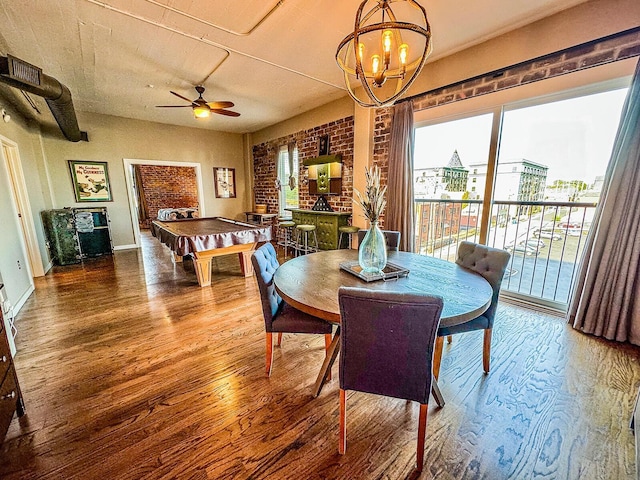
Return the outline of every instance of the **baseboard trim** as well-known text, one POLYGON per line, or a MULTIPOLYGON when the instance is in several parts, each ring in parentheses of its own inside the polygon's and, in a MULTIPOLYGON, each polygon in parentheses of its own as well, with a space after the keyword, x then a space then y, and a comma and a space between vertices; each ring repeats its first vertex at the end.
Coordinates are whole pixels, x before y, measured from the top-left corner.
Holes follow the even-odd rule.
POLYGON ((20 311, 30 296, 35 290, 35 289, 34 285, 31 285, 18 301, 16 303, 13 307, 14 314, 14 318, 20 311))
POLYGON ((114 251, 122 250, 135 249, 140 248, 140 246, 135 244, 128 244, 130 245, 126 245, 114 246, 114 251))
POLYGON ((53 262, 51 261, 46 265, 44 267, 44 274, 46 275, 53 267, 53 262))

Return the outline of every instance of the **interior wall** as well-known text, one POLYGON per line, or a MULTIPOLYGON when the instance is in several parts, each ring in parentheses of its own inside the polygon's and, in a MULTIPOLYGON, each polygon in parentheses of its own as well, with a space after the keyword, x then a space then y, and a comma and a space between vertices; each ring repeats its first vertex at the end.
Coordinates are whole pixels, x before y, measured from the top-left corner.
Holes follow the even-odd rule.
MULTIPOLYGON (((567 48, 637 27, 640 19, 640 3, 636 0, 591 0, 495 38, 453 54, 429 62, 410 89, 406 97, 413 96, 523 62, 567 48)), ((355 115, 354 133, 370 132, 374 143, 373 147, 363 138, 357 139, 358 152, 354 160, 353 181, 354 186, 364 185, 364 166, 374 163, 386 163, 387 152, 384 147, 390 119, 389 109, 368 109, 370 113, 355 115)), ((269 140, 304 129, 326 122, 336 108, 354 111, 356 105, 349 96, 258 132, 254 136, 254 145, 269 140)), ((354 211, 355 223, 362 226, 356 211, 354 211)), ((435 52, 437 56, 437 32, 434 32, 435 52)), ((386 178, 386 168, 383 174, 386 178)))
MULTIPOLYGON (((458 103, 456 111, 462 115, 476 111, 483 106, 501 107, 503 103, 528 100, 572 90, 595 88, 597 84, 613 82, 632 73, 640 51, 640 32, 635 29, 616 36, 604 39, 595 39, 587 45, 574 46, 563 51, 553 52, 549 56, 512 66, 505 66, 506 70, 460 81, 454 84, 413 97, 414 120, 419 123, 442 117, 453 109, 448 106, 458 103)), ((390 136, 393 107, 376 109, 373 162, 381 167, 383 185, 387 182, 388 160, 390 145, 390 136)))
POLYGON ((355 104, 350 97, 346 96, 345 97, 329 103, 310 111, 253 133, 251 136, 252 146, 284 137, 304 130, 308 130, 320 125, 327 124, 333 121, 354 115, 355 108, 355 104))
POLYGON ((108 208, 111 221, 114 246, 122 248, 135 246, 132 218, 129 209, 129 200, 125 179, 123 158, 201 163, 202 169, 205 210, 208 216, 222 216, 240 219, 244 218, 243 212, 248 209, 245 203, 245 168, 243 158, 243 135, 201 129, 181 127, 104 115, 78 112, 80 127, 89 133, 89 142, 73 143, 60 138, 47 138, 43 140, 52 189, 54 207, 68 207, 86 206, 86 203, 76 203, 67 164, 67 160, 83 160, 106 161, 108 165, 113 201, 96 204, 108 208), (237 198, 215 198, 213 171, 214 167, 236 168, 237 198))
MULTIPOLYGON (((353 158, 354 144, 353 117, 349 116, 328 123, 255 145, 253 149, 253 167, 255 204, 266 204, 269 213, 279 213, 279 193, 275 184, 277 177, 277 163, 280 147, 294 141, 298 148, 298 161, 299 173, 297 181, 299 190, 299 209, 310 209, 321 195, 309 193, 308 168, 303 165, 303 160, 318 157, 318 138, 323 135, 328 135, 329 141, 329 153, 333 155, 341 154, 342 158, 342 182, 340 195, 325 195, 326 200, 334 211, 343 212, 350 212, 352 207, 353 185, 353 158)), ((289 188, 285 184, 280 188, 289 188)))
MULTIPOLYGON (((39 213, 42 210, 51 208, 52 204, 40 140, 40 132, 38 127, 27 122, 8 104, 3 102, 2 107, 11 115, 11 122, 0 121, 0 135, 11 142, 17 144, 30 202, 40 254, 45 264, 45 271, 50 263, 39 213)), ((0 277, 4 283, 8 299, 15 307, 19 308, 31 292, 31 279, 27 267, 28 259, 21 243, 22 233, 18 220, 11 191, 9 174, 5 162, 0 160, 0 223, 2 230, 0 237, 0 277)))
MULTIPOLYGON (((636 27, 640 24, 640 3, 636 0, 591 0, 500 36, 446 57, 427 63, 406 96, 412 96, 526 61, 564 49, 636 27)), ((433 47, 437 55, 437 36, 433 47)))

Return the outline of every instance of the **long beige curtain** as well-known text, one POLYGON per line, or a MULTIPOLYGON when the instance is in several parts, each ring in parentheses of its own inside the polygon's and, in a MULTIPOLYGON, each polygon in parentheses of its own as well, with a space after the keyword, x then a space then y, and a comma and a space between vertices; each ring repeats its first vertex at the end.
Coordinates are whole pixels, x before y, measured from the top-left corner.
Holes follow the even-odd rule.
POLYGON ((640 346, 640 138, 640 61, 623 108, 621 119, 605 179, 601 200, 594 216, 594 227, 587 238, 579 272, 570 303, 569 318, 575 328, 587 333, 622 342, 627 341, 640 346))
POLYGON ((294 159, 296 146, 297 146, 295 142, 290 142, 287 147, 288 153, 289 174, 289 178, 288 183, 290 190, 294 190, 296 187, 296 183, 297 179, 294 175, 294 159))
POLYGON ((415 244, 415 235, 414 231, 415 217, 413 193, 413 160, 414 138, 413 101, 407 101, 396 105, 393 110, 393 116, 391 125, 388 168, 387 207, 384 222, 384 230, 396 230, 401 232, 400 251, 414 252, 415 244))

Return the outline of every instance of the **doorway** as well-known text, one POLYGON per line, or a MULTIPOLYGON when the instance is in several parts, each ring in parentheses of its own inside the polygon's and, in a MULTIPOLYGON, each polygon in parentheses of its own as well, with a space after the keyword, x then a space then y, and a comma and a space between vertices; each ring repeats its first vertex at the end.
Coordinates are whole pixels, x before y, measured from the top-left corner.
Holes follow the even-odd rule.
MULTIPOLYGON (((135 159, 124 159, 125 176, 129 198, 131 219, 133 230, 135 243, 135 247, 140 247, 141 225, 145 226, 144 220, 148 217, 152 219, 156 218, 159 204, 156 202, 152 205, 141 205, 138 199, 138 191, 141 187, 138 181, 140 178, 140 172, 145 169, 139 167, 153 167, 146 169, 150 171, 156 170, 161 172, 164 168, 173 172, 176 168, 182 169, 183 168, 191 169, 195 174, 195 185, 197 189, 195 196, 197 198, 198 216, 205 217, 201 165, 198 163, 135 159), (144 215, 144 219, 141 219, 141 210, 148 210, 148 215, 144 215)), ((167 179, 163 180, 161 175, 157 180, 160 185, 168 184, 167 179)), ((175 208, 173 200, 168 203, 161 208, 175 208)), ((192 195, 185 198, 192 198, 192 195)), ((175 183, 173 179, 170 183, 175 183)), ((194 207, 194 205, 189 205, 189 207, 194 207)))
POLYGON ((4 137, 0 136, 0 140, 2 153, 9 177, 11 193, 18 220, 23 246, 28 263, 30 276, 40 277, 45 275, 42 257, 38 245, 36 234, 35 225, 21 163, 18 146, 16 143, 4 137))

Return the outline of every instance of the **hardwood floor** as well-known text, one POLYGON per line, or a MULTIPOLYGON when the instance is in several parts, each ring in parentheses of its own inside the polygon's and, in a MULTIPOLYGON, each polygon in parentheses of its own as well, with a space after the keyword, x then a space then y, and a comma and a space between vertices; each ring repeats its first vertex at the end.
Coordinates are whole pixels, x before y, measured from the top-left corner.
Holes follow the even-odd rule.
POLYGON ((274 348, 273 376, 264 376, 264 327, 255 279, 242 277, 236 256, 215 259, 211 287, 199 289, 194 275, 173 264, 168 251, 152 238, 145 238, 145 249, 117 252, 114 257, 62 268, 38 280, 36 291, 19 314, 16 365, 28 412, 21 420, 14 419, 0 453, 0 479, 379 479, 416 478, 459 479, 635 479, 634 443, 628 424, 640 375, 640 350, 578 334, 561 319, 505 304, 500 306, 493 334, 492 371, 487 377, 481 372, 482 331, 454 336, 454 344, 445 346, 439 384, 448 404, 439 410, 433 400, 429 405, 424 471, 420 477, 414 471, 419 405, 355 392, 348 393, 346 456, 338 456, 338 379, 336 362, 333 378, 315 400, 310 394, 325 351, 323 335, 284 335, 282 348, 274 348))

